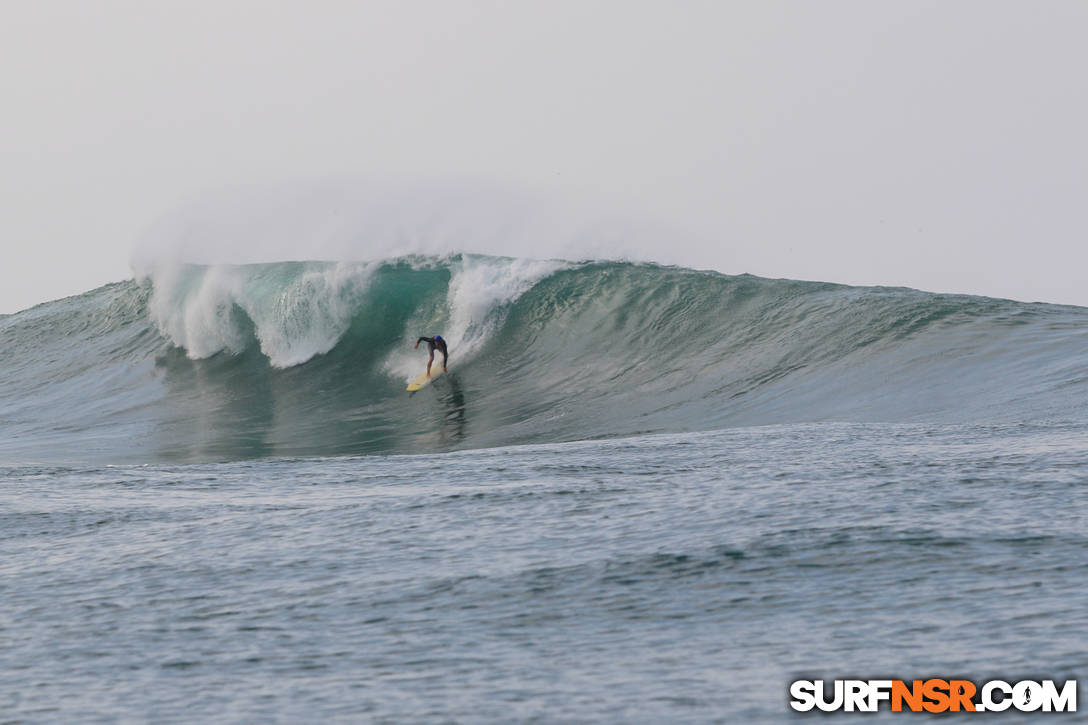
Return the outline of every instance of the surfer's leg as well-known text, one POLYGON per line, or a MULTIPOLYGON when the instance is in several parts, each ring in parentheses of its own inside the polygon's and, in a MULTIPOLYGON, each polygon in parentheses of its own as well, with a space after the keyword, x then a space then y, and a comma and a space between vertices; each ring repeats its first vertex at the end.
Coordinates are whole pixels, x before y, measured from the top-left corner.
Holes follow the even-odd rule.
POLYGON ((427 374, 429 378, 430 372, 434 357, 434 353, 432 348, 429 357, 427 367, 427 374))

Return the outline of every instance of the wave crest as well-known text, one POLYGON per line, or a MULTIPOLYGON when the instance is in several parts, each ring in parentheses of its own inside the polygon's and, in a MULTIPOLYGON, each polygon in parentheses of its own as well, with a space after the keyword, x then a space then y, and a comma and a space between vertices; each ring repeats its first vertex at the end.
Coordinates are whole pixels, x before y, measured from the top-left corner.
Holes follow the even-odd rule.
POLYGON ((287 367, 303 363, 333 348, 348 328, 370 277, 372 265, 360 263, 282 263, 269 265, 176 266, 156 269, 149 276, 152 292, 148 309, 152 320, 163 335, 194 359, 208 358, 222 351, 240 355, 254 339, 274 367, 287 367))
POLYGON ((160 267, 139 283, 123 283, 0 319, 0 455, 55 456, 57 450, 124 458, 206 458, 422 451, 803 421, 962 423, 1082 422, 1088 418, 1088 309, 893 289, 729 276, 650 264, 549 262, 464 254, 367 262, 290 262, 270 264, 160 267), (451 346, 450 373, 414 397, 406 396, 403 381, 422 373, 426 354, 412 348, 416 337, 442 333, 451 346))

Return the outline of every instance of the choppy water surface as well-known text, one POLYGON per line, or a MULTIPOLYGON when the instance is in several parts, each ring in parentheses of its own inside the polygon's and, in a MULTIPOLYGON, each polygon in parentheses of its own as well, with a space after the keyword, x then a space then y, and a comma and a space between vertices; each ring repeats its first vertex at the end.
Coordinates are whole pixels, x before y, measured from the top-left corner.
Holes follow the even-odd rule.
POLYGON ((19 465, 0 470, 0 722, 776 722, 788 717, 786 683, 798 676, 1086 676, 1088 672, 1088 429, 1081 423, 994 426, 822 423, 407 456, 271 459, 225 463, 67 468, 19 465))

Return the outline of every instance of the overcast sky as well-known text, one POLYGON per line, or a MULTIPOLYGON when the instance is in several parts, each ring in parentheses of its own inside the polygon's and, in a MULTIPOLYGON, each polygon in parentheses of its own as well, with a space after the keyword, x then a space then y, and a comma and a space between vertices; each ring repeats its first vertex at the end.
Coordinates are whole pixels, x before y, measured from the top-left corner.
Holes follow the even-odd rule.
POLYGON ((1088 305, 1088 2, 910 1, 597 2, 582 0, 537 2, 180 0, 3 0, 0 4, 0 227, 5 255, 0 270, 0 313, 130 277, 130 251, 156 220, 192 199, 225 189, 339 176, 483 179, 499 187, 545 189, 586 203, 618 208, 692 232, 651 243, 647 256, 729 272, 866 284, 899 284, 929 289, 1088 305))

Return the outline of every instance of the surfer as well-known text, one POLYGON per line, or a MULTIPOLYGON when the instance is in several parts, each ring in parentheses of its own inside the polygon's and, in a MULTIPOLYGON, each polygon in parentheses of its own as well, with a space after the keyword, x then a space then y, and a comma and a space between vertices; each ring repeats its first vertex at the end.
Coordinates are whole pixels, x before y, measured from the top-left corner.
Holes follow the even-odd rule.
POLYGON ((427 367, 427 376, 430 377, 430 372, 434 357, 436 347, 443 354, 443 372, 446 372, 446 365, 448 357, 448 349, 445 341, 439 334, 431 338, 425 337, 420 337, 415 344, 414 349, 418 349, 420 342, 428 342, 429 357, 427 367))

